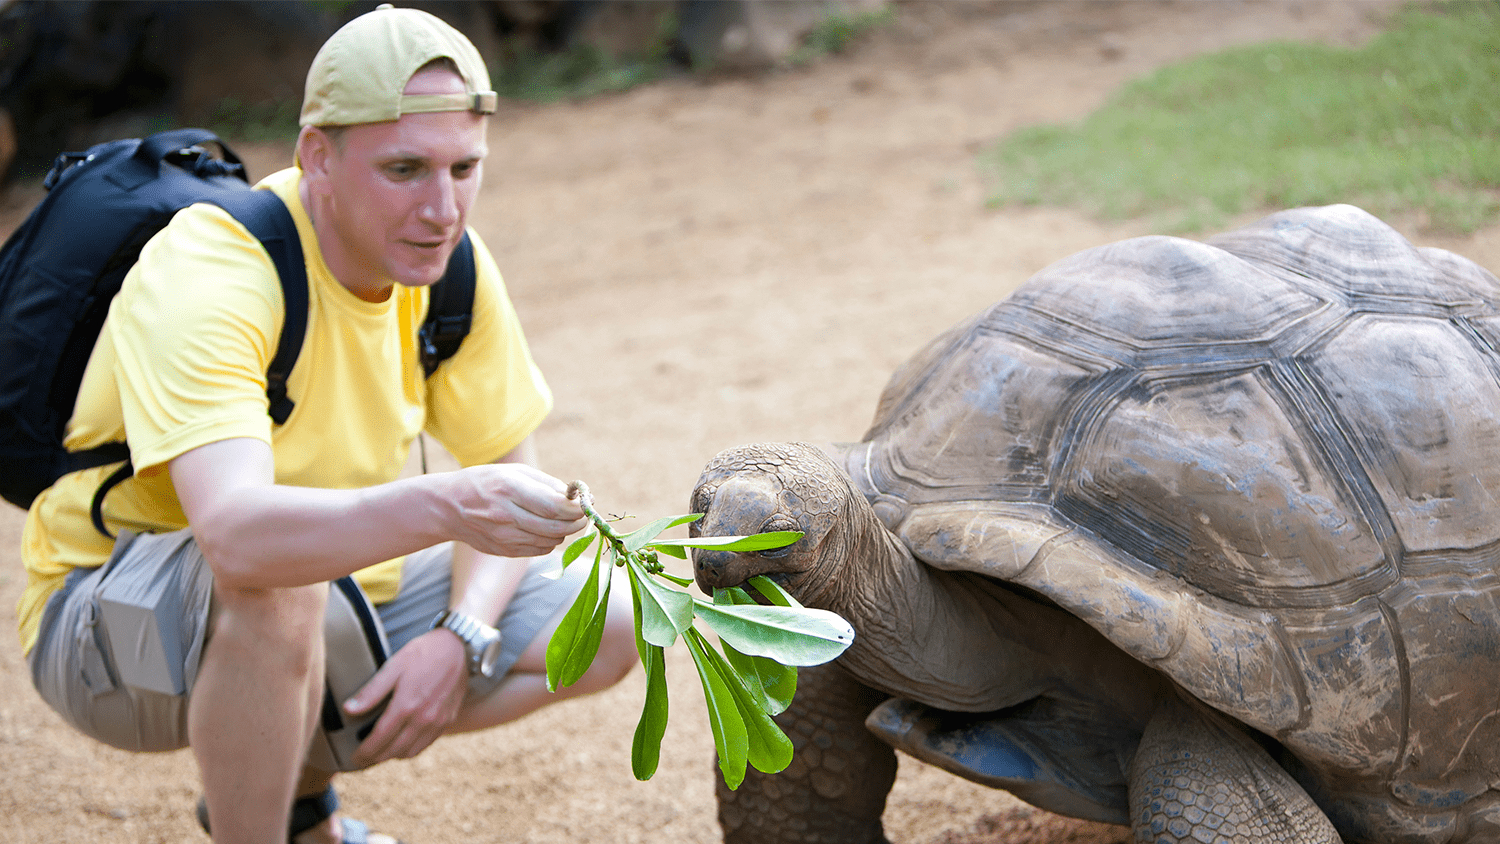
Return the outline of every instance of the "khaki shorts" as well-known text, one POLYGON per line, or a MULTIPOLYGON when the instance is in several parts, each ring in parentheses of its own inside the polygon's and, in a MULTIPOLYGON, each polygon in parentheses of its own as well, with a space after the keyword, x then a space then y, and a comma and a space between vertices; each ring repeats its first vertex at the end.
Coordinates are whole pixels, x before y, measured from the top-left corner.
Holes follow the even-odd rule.
MULTIPOLYGON (((187 701, 197 674, 212 600, 212 574, 189 530, 122 539, 104 567, 74 570, 46 605, 37 642, 28 656, 34 684, 43 699, 79 731, 111 746, 132 751, 169 751, 188 746, 187 701), (169 694, 122 683, 115 650, 141 646, 112 631, 99 602, 102 591, 154 589, 173 596, 173 614, 158 626, 166 651, 180 661, 180 694, 169 694)), ((481 697, 491 693, 548 622, 577 594, 589 567, 572 565, 558 580, 547 576, 561 564, 559 553, 534 561, 497 625, 503 636, 502 652, 493 678, 472 677, 468 695, 481 697)), ((393 653, 429 629, 435 616, 449 605, 452 546, 450 542, 409 556, 404 564, 401 587, 395 599, 376 608, 393 653)))

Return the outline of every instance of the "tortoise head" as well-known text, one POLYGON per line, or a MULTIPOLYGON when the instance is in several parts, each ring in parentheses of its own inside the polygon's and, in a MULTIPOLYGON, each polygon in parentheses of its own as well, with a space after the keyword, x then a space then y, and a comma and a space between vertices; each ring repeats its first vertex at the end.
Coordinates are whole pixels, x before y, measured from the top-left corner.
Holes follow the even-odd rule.
POLYGON ((739 585, 754 575, 768 575, 805 605, 822 606, 819 601, 836 582, 842 566, 857 550, 861 528, 874 518, 865 499, 852 486, 846 475, 817 447, 803 443, 778 443, 741 446, 721 452, 705 467, 692 496, 692 511, 704 516, 689 527, 693 536, 748 535, 767 531, 796 530, 806 535, 787 548, 741 553, 693 549, 696 582, 703 591, 739 585))

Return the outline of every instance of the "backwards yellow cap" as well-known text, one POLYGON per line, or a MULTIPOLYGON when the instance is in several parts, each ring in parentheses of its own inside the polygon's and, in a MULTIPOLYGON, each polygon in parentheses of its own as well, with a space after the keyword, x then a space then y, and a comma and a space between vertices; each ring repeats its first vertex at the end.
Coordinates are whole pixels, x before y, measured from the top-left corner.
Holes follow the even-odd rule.
POLYGON ((482 115, 496 112, 497 98, 482 58, 467 37, 435 16, 417 9, 398 9, 384 3, 376 9, 353 19, 332 35, 315 56, 308 74, 300 120, 301 125, 328 126, 394 121, 404 114, 451 111, 471 111, 482 115), (401 94, 413 74, 427 63, 440 58, 452 59, 465 84, 466 93, 415 95, 401 94))

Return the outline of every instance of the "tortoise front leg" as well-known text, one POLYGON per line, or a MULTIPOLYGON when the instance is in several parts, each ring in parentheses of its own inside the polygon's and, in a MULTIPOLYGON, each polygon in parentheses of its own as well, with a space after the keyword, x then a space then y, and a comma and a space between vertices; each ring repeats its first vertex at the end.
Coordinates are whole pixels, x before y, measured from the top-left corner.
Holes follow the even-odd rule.
POLYGON ((1340 844, 1341 839, 1330 821, 1301 786, 1259 745, 1214 713, 1169 697, 1147 725, 1130 770, 1130 805, 1137 844, 1340 844))
POLYGON ((794 744, 794 759, 786 770, 773 775, 750 769, 739 789, 732 791, 716 776, 719 817, 726 844, 888 844, 881 821, 887 795, 895 779, 897 765, 894 750, 864 728, 865 717, 887 696, 855 681, 847 672, 833 663, 798 670, 798 687, 791 707, 774 719, 794 744))

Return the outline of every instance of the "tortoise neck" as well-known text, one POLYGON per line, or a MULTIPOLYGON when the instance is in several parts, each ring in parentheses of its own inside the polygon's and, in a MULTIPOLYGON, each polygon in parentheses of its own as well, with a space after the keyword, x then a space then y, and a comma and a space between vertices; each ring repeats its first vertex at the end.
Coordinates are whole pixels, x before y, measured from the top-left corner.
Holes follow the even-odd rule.
POLYGON ((917 561, 909 550, 879 519, 867 500, 856 494, 850 508, 843 569, 840 575, 826 579, 827 586, 823 592, 807 601, 808 605, 824 607, 844 616, 856 628, 856 639, 845 659, 863 664, 883 654, 902 652, 910 647, 910 631, 889 623, 892 618, 905 617, 907 607, 930 605, 935 587, 931 570, 917 561))

